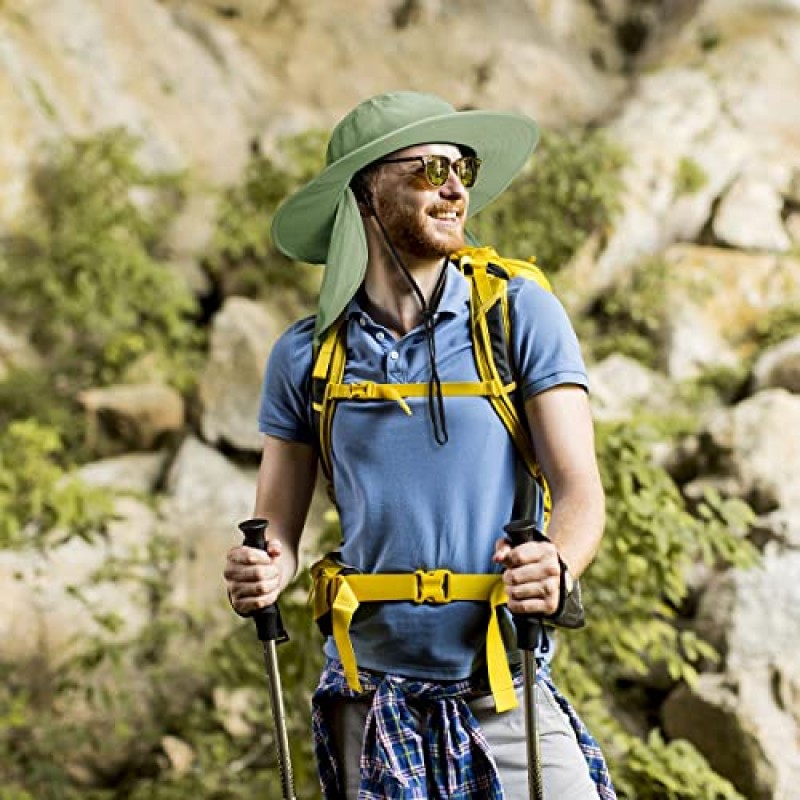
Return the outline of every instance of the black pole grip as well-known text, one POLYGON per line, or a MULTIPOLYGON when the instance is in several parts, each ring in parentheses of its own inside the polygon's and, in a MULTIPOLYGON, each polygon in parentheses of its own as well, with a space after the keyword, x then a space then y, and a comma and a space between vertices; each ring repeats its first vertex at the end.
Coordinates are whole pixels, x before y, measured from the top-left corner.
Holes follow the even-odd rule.
MULTIPOLYGON (((288 640, 288 636, 283 625, 279 609, 276 603, 267 607, 256 610, 250 614, 255 623, 259 640, 263 642, 274 641, 281 643, 288 640)), ((265 532, 269 524, 268 520, 260 518, 252 518, 239 523, 239 528, 244 535, 244 545, 250 547, 266 551, 267 547, 265 532)))
MULTIPOLYGON (((538 645, 541 626, 540 615, 512 614, 517 634, 518 647, 522 650, 529 651, 535 651, 538 645)), ((518 519, 507 523, 504 527, 506 538, 513 548, 524 543, 534 541, 548 541, 546 537, 533 521, 525 519, 518 519)))

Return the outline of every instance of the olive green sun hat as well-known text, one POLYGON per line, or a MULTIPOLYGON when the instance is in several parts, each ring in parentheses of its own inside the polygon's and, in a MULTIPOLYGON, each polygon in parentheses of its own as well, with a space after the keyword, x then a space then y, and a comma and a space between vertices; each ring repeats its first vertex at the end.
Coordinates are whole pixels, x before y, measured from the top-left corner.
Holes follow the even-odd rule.
POLYGON ((538 141, 538 128, 531 119, 517 113, 494 111, 456 111, 452 105, 435 95, 408 91, 384 93, 364 101, 343 118, 333 130, 326 153, 326 167, 313 179, 287 198, 278 209, 272 223, 272 240, 284 254, 299 261, 326 265, 321 288, 316 325, 317 338, 338 317, 356 293, 363 280, 367 262, 367 244, 361 215, 354 195, 349 186, 355 174, 373 162, 401 149, 425 143, 446 143, 469 147, 483 161, 478 182, 470 189, 469 216, 473 215, 502 193, 527 162, 538 141))

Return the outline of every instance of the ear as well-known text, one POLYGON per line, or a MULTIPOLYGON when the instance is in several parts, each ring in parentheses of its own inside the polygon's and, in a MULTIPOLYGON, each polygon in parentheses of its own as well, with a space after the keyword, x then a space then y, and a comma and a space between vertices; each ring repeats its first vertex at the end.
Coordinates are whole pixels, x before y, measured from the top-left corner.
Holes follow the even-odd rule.
POLYGON ((362 218, 368 218, 374 216, 374 207, 372 201, 371 189, 363 173, 359 173, 352 180, 350 187, 353 192, 361 214, 362 218))
POLYGON ((354 194, 362 217, 364 219, 372 217, 375 215, 374 208, 369 191, 362 187, 353 187, 354 194))

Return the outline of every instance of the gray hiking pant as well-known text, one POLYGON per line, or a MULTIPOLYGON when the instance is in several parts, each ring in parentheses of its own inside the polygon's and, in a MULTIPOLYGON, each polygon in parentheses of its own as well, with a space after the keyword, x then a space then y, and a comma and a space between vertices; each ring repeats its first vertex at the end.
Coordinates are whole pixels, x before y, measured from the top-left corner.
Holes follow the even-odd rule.
MULTIPOLYGON (((536 689, 545 800, 597 800, 598 794, 568 718, 558 706, 549 689, 537 682, 536 689)), ((515 709, 499 714, 495 711, 493 698, 489 695, 469 703, 484 733, 497 764, 506 800, 528 800, 527 757, 522 689, 518 693, 519 706, 515 709)), ((358 800, 359 764, 366 719, 371 701, 338 699, 330 703, 330 717, 343 771, 347 800, 358 800)))

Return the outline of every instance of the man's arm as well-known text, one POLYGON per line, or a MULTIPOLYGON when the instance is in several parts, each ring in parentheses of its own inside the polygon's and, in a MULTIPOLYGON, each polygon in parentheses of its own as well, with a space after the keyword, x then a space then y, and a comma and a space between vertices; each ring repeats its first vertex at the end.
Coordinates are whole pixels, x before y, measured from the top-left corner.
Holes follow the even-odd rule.
POLYGON ((311 445, 282 440, 265 434, 257 487, 254 516, 268 519, 270 524, 267 533, 269 544, 266 552, 243 546, 234 547, 228 552, 224 574, 230 599, 235 610, 245 614, 274 603, 280 593, 293 578, 297 569, 299 544, 314 490, 317 462, 316 455, 311 445))
POLYGON ((552 506, 548 535, 553 543, 529 543, 512 549, 499 543, 495 559, 506 566, 505 578, 510 610, 517 613, 553 614, 558 608, 560 575, 559 554, 573 576, 578 577, 593 559, 602 538, 605 516, 604 494, 596 461, 592 419, 587 395, 583 388, 573 385, 564 385, 545 391, 530 398, 525 405, 536 456, 551 490, 552 506))

